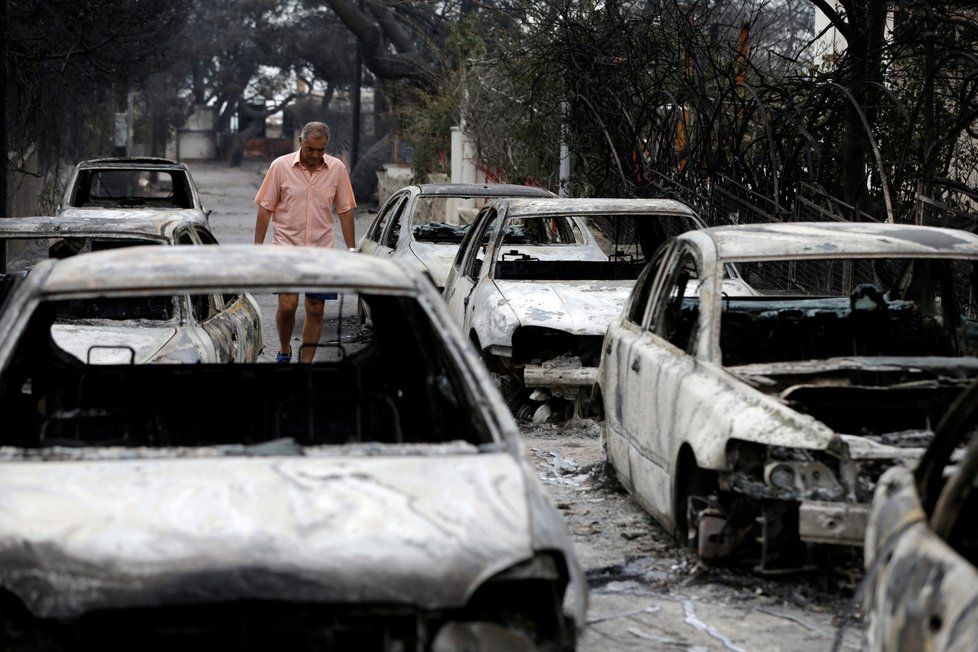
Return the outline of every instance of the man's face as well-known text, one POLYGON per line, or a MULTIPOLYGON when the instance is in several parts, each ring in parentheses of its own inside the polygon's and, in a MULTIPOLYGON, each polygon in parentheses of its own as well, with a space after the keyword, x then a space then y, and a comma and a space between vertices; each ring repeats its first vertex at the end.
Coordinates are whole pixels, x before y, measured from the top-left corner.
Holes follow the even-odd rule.
POLYGON ((314 169, 320 167, 322 163, 322 158, 328 143, 328 137, 324 136, 314 136, 308 135, 300 141, 300 158, 302 163, 305 167, 314 169))

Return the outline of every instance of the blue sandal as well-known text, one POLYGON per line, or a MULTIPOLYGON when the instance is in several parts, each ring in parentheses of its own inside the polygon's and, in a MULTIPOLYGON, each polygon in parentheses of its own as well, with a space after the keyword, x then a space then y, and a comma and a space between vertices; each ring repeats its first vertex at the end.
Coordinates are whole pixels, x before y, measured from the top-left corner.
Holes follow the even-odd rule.
POLYGON ((292 356, 291 351, 289 353, 285 353, 279 352, 276 356, 275 362, 281 364, 287 364, 291 363, 291 358, 292 356))

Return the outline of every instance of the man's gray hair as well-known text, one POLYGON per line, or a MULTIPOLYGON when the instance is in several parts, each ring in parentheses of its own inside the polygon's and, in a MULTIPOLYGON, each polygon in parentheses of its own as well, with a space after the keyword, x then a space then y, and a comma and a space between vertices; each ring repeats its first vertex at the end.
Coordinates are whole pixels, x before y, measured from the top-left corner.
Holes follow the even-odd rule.
POLYGON ((330 135, 329 128, 325 123, 314 121, 305 124, 301 131, 300 140, 304 140, 307 136, 318 137, 326 137, 328 140, 330 135))

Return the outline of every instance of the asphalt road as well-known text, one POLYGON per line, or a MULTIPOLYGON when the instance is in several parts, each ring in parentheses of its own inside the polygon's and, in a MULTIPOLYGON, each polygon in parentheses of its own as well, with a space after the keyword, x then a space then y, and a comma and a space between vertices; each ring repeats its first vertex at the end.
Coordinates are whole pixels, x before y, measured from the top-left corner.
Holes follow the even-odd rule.
MULTIPOLYGON (((703 567, 654 523, 617 485, 603 474, 599 422, 583 421, 569 424, 524 426, 523 433, 528 455, 540 471, 540 478, 565 520, 591 588, 588 623, 579 639, 579 652, 617 652, 627 650, 670 650, 744 652, 832 650, 839 636, 838 650, 857 650, 861 648, 862 628, 850 620, 850 596, 859 580, 857 568, 826 568, 812 574, 773 578, 756 576, 748 569, 719 569, 703 567)), ((268 162, 247 161, 237 169, 220 164, 188 161, 206 207, 212 209, 211 226, 221 243, 252 243, 257 209, 253 201, 268 162)), ((275 355, 274 306, 262 306, 266 337, 265 359, 275 355)), ((359 209, 356 220, 358 237, 364 233, 374 216, 369 210, 359 209)), ((327 319, 336 308, 335 302, 328 302, 327 319)), ((302 328, 300 313, 296 329, 302 328)))

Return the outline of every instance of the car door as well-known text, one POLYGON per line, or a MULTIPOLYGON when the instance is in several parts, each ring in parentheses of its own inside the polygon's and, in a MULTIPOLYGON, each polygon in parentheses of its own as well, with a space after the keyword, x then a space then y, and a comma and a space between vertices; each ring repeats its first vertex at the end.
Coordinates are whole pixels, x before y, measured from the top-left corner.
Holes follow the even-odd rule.
POLYGON ((498 219, 498 212, 495 207, 489 206, 478 215, 474 224, 468 231, 461 245, 451 272, 447 281, 444 296, 453 320, 467 333, 471 322, 471 295, 480 277, 484 276, 485 269, 491 262, 486 257, 486 249, 493 225, 498 219))
POLYGON ((459 276, 463 262, 467 254, 469 248, 469 244, 472 240, 480 221, 481 211, 473 220, 471 228, 467 229, 457 249, 451 266, 445 280, 445 285, 443 291, 443 298, 447 298, 448 293, 450 289, 455 283, 455 279, 459 276))
POLYGON ((217 302, 215 312, 203 325, 207 332, 230 337, 229 346, 229 360, 238 363, 256 362, 263 346, 260 314, 253 299, 245 293, 233 294, 214 295, 213 300, 217 302))
POLYGON ((389 241, 390 227, 401 219, 410 194, 408 190, 403 190, 391 196, 381 209, 359 244, 359 251, 368 255, 383 256, 388 256, 392 254, 395 246, 389 241))
MULTIPOLYGON (((625 411, 636 410, 636 398, 628 395, 626 389, 632 350, 646 323, 650 293, 658 277, 659 270, 670 249, 668 245, 656 252, 637 280, 620 317, 612 321, 604 338, 600 373, 604 406, 605 447, 608 460, 616 470, 620 479, 627 484, 631 484, 628 460, 628 450, 631 445, 629 436, 625 428, 625 411)), ((629 415, 629 423, 637 418, 629 415)))
POLYGON ((216 363, 226 363, 235 362, 240 348, 239 340, 240 336, 239 328, 224 302, 222 295, 204 294, 188 294, 191 317, 187 324, 191 336, 204 338, 210 351, 203 354, 203 362, 216 363))
POLYGON ((631 326, 624 332, 616 343, 614 353, 618 361, 618 379, 622 400, 620 426, 622 432, 633 448, 641 446, 640 439, 644 437, 651 404, 642 381, 647 372, 643 374, 643 367, 649 365, 644 359, 647 354, 642 350, 650 345, 648 328, 654 299, 662 295, 662 288, 669 280, 675 249, 674 244, 668 244, 658 250, 654 256, 648 278, 640 289, 645 293, 640 302, 637 297, 632 309, 631 326))
POLYGON ((677 243, 666 255, 650 291, 646 325, 637 335, 629 351, 625 374, 624 400, 628 404, 623 415, 623 429, 632 445, 630 449, 633 487, 652 511, 671 519, 672 469, 678 448, 677 443, 687 436, 691 424, 684 418, 688 413, 684 402, 690 399, 685 395, 696 364, 692 352, 698 325, 699 311, 692 308, 696 306, 696 298, 688 296, 700 275, 698 258, 686 243, 677 243))
POLYGON ((418 202, 418 195, 405 196, 405 200, 397 205, 392 216, 383 232, 378 245, 379 250, 388 255, 394 254, 400 249, 408 250, 410 239, 411 220, 410 216, 413 210, 412 206, 418 202))

